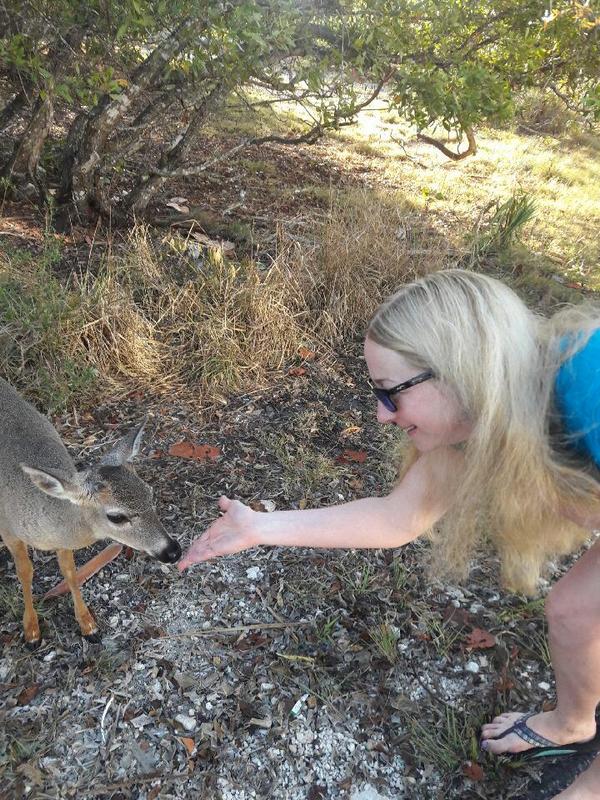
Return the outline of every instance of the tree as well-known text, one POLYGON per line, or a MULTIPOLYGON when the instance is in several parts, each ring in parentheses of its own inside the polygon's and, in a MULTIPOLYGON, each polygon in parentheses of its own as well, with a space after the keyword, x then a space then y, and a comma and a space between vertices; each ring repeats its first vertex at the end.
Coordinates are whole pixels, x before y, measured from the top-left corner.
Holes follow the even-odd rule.
POLYGON ((117 217, 143 213, 168 179, 209 171, 219 160, 234 159, 245 146, 275 141, 288 145, 316 142, 326 131, 354 122, 357 112, 385 90, 387 102, 415 125, 420 135, 456 159, 476 150, 473 128, 479 121, 510 115, 513 91, 526 86, 542 85, 588 116, 600 119, 600 96, 597 80, 600 64, 598 3, 558 0, 548 12, 542 2, 450 0, 442 5, 435 0, 139 0, 8 0, 0 10, 0 78, 8 100, 0 116, 2 131, 17 131, 14 148, 0 170, 6 183, 18 191, 34 190, 45 200, 50 184, 59 179, 57 202, 74 205, 83 215, 92 212, 117 217), (209 119, 231 100, 251 108, 258 103, 274 108, 284 100, 299 104, 307 110, 304 129, 288 137, 271 132, 245 139, 196 165, 189 158, 209 119), (470 147, 456 154, 422 131, 435 125, 466 135, 470 147), (152 157, 150 143, 159 134, 161 154, 152 157), (57 113, 67 135, 55 134, 57 113), (44 157, 49 150, 54 154, 54 165, 44 157))

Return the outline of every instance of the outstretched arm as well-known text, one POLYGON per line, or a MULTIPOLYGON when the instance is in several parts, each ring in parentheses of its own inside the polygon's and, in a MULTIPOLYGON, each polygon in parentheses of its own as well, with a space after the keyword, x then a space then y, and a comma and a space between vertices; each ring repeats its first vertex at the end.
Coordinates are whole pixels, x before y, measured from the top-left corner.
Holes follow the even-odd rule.
POLYGON ((449 508, 461 473, 462 453, 450 448, 437 450, 419 457, 391 493, 384 497, 366 498, 339 505, 316 509, 266 513, 255 512, 240 502, 222 497, 218 503, 223 513, 193 544, 177 565, 180 571, 198 562, 233 553, 258 545, 296 546, 330 548, 397 548, 414 539, 429 529, 449 508))

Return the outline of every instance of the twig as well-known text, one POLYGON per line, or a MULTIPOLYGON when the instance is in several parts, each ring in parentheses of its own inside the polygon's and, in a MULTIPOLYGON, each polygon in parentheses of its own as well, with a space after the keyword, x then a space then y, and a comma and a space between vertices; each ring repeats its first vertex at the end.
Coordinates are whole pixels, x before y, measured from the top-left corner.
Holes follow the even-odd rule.
POLYGON ((303 622, 258 623, 245 625, 226 627, 215 627, 206 629, 198 628, 193 628, 179 634, 167 634, 163 636, 155 637, 152 641, 156 642, 162 639, 173 639, 184 638, 188 636, 207 636, 223 634, 235 634, 252 630, 267 629, 281 629, 306 625, 312 625, 311 621, 303 622))
POLYGON ((420 685, 429 695, 434 700, 445 708, 450 707, 448 703, 437 695, 430 687, 425 684, 419 675, 415 667, 413 666, 411 671, 416 679, 420 685))
POLYGON ((102 714, 100 722, 101 735, 103 744, 106 745, 106 738, 104 726, 105 719, 108 711, 111 705, 114 700, 114 695, 111 696, 106 705, 102 714))
POLYGON ((87 787, 85 793, 87 797, 94 797, 103 794, 112 793, 120 789, 127 788, 139 784, 150 783, 154 781, 159 780, 161 784, 173 782, 182 778, 189 778, 189 773, 186 771, 167 776, 163 773, 158 771, 141 777, 129 779, 95 788, 95 789, 87 787))

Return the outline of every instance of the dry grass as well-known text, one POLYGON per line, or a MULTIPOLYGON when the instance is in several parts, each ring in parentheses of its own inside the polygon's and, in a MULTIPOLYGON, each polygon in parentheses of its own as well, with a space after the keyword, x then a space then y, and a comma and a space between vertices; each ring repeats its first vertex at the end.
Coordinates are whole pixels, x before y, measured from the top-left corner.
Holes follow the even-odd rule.
MULTIPOLYGON (((193 251, 185 238, 175 233, 161 239, 142 226, 134 227, 125 243, 113 242, 100 263, 64 278, 56 266, 61 260, 60 243, 48 233, 36 255, 14 249, 0 252, 0 369, 7 378, 51 409, 92 400, 101 384, 103 396, 142 389, 157 394, 175 391, 191 393, 199 408, 233 392, 264 386, 271 374, 293 359, 301 344, 323 352, 362 332, 378 303, 402 283, 431 270, 459 264, 499 263, 525 286, 539 292, 549 285, 556 294, 562 288, 556 281, 580 283, 592 290, 600 289, 600 143, 591 134, 572 133, 577 138, 531 137, 507 129, 478 132, 478 156, 454 163, 419 142, 395 115, 376 110, 361 113, 358 126, 330 137, 321 147, 327 158, 361 174, 367 164, 369 186, 330 192, 328 212, 313 217, 309 237, 298 238, 291 225, 280 223, 273 263, 267 269, 251 260, 231 261, 218 250, 193 251), (524 198, 536 212, 519 230, 520 248, 494 237, 493 209, 506 208, 513 198, 524 198)), ((270 172, 268 160, 246 161, 246 169, 270 172)), ((559 123, 555 109, 544 108, 544 121, 559 123)), ((278 122, 288 130, 294 118, 285 110, 278 122)), ((253 129, 262 124, 260 115, 245 122, 253 129)))
MULTIPOLYGON (((600 290, 600 137, 573 125, 560 136, 523 134, 516 123, 513 129, 481 129, 477 131, 478 155, 456 162, 450 162, 432 147, 414 141, 414 131, 382 110, 364 111, 356 128, 347 128, 336 137, 340 151, 339 157, 350 161, 365 143, 377 148, 381 157, 370 162, 378 184, 394 187, 397 197, 411 203, 413 214, 427 220, 430 230, 446 241, 448 250, 464 251, 465 241, 491 203, 501 205, 512 197, 527 196, 535 205, 536 215, 523 233, 524 247, 509 255, 508 264, 522 273, 525 286, 556 274, 568 281, 582 282, 587 289, 600 290)), ((545 108, 547 115, 556 114, 556 109, 545 108)), ((557 127, 565 121, 554 118, 557 127)))
MULTIPOLYGON (((9 379, 48 406, 59 408, 76 396, 80 401, 90 397, 97 383, 117 395, 137 390, 193 392, 198 404, 211 403, 231 392, 263 386, 269 374, 291 360, 300 346, 318 340, 323 351, 339 337, 363 329, 376 305, 396 286, 424 269, 424 261, 416 262, 411 250, 424 247, 416 228, 409 227, 410 212, 397 205, 392 197, 360 194, 334 200, 312 248, 300 250, 291 234, 281 230, 277 255, 268 270, 251 260, 231 261, 218 249, 194 251, 182 236, 172 234, 158 242, 143 225, 134 227, 124 245, 110 249, 94 271, 72 272, 64 283, 52 271, 58 257, 56 240, 51 238, 41 254, 27 257, 5 250, 0 263, 0 309, 5 322, 0 333, 0 364, 9 379)), ((443 250, 432 250, 426 262, 429 267, 443 265, 443 250)))
POLYGON ((448 248, 444 240, 425 224, 411 203, 393 192, 358 190, 332 197, 330 212, 323 227, 320 241, 312 253, 301 255, 306 298, 315 319, 315 330, 328 341, 362 332, 379 303, 403 283, 429 271, 441 268, 448 260, 448 248))

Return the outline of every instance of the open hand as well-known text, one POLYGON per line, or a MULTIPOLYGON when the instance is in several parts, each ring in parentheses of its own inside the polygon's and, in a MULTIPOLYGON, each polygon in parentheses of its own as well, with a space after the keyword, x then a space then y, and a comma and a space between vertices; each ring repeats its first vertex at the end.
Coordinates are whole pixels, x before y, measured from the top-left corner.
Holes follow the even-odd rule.
POLYGON ((190 547, 177 564, 180 573, 191 565, 225 555, 236 553, 259 544, 253 532, 253 524, 256 513, 239 501, 222 496, 219 500, 219 509, 225 513, 213 522, 203 534, 193 541, 190 547))

